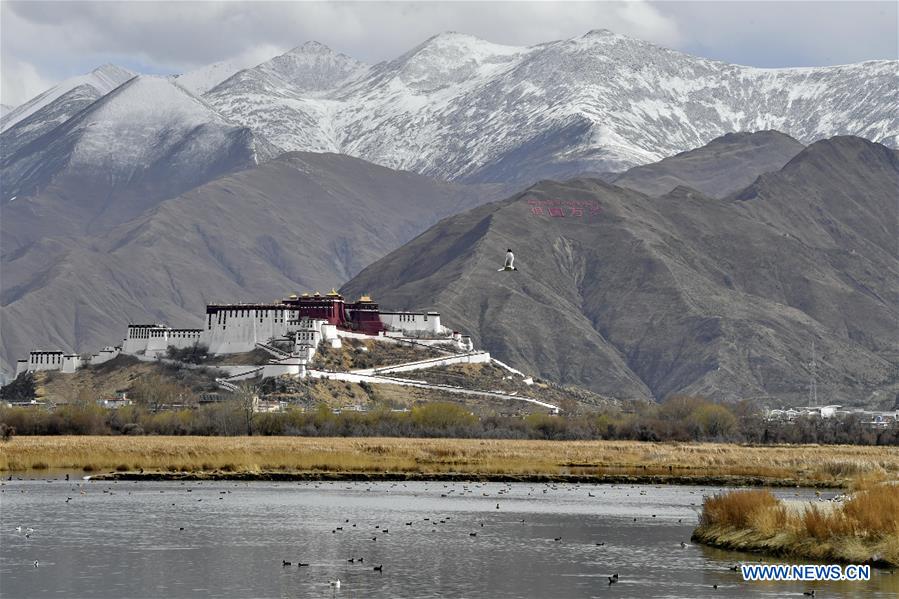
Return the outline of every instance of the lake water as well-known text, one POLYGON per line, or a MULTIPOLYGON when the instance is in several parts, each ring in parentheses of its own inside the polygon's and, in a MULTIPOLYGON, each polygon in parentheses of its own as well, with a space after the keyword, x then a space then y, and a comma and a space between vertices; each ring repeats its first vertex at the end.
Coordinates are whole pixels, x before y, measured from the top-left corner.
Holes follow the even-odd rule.
MULTIPOLYGON (((473 597, 801 597, 804 590, 817 589, 817 597, 896 597, 899 593, 899 575, 874 570, 870 582, 820 583, 749 583, 727 568, 740 561, 777 561, 694 545, 688 542, 703 496, 717 489, 679 486, 397 483, 86 482, 38 479, 4 481, 0 495, 0 597, 36 597, 473 597), (608 576, 618 571, 619 582, 609 587, 608 576), (328 581, 340 578, 340 589, 331 588, 328 581)), ((792 498, 797 491, 778 492, 792 498)))

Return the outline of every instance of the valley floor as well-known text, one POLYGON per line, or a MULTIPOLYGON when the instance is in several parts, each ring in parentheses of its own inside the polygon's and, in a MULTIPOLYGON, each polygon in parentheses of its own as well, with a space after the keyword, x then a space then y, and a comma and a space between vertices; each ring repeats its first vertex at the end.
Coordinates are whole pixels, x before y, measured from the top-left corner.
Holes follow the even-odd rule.
POLYGON ((710 443, 656 443, 629 441, 559 441, 460 439, 259 437, 121 436, 18 436, 0 444, 0 471, 33 473, 49 469, 77 470, 103 476, 158 478, 313 479, 452 479, 562 481, 625 483, 843 487, 854 477, 869 474, 899 480, 899 447, 794 445, 760 446, 710 443))

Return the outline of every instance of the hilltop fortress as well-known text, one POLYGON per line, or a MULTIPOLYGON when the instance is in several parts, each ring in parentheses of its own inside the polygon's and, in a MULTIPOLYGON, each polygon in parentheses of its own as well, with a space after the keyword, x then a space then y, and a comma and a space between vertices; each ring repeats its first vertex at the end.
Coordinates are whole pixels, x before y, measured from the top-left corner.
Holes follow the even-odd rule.
POLYGON ((285 299, 271 303, 207 304, 204 328, 173 328, 163 324, 129 324, 121 345, 109 346, 90 356, 55 351, 37 350, 30 352, 28 359, 17 361, 16 377, 23 373, 50 370, 71 373, 84 366, 102 364, 121 354, 132 355, 144 360, 165 358, 170 347, 180 349, 204 345, 212 356, 251 352, 258 347, 267 351, 274 357, 261 370, 262 378, 285 375, 306 376, 306 365, 311 361, 321 342, 335 348, 341 347, 341 338, 352 337, 396 342, 405 339, 424 345, 451 346, 457 352, 472 352, 473 348, 470 337, 443 327, 438 312, 384 311, 367 295, 352 303, 347 303, 337 290, 325 294, 313 293, 294 294, 285 299), (291 348, 286 350, 269 345, 276 341, 290 342, 291 348))

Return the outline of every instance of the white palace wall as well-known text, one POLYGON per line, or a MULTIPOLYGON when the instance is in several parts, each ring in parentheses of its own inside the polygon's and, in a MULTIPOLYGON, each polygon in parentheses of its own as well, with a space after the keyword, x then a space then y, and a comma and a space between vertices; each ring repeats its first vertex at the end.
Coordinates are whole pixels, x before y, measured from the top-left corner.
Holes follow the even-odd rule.
POLYGON ((201 335, 200 342, 207 345, 211 354, 221 354, 240 353, 252 351, 258 343, 265 343, 272 339, 285 336, 291 328, 289 322, 297 319, 297 310, 290 308, 258 308, 234 306, 220 309, 215 314, 207 314, 207 328, 201 335))
POLYGON ((380 320, 389 329, 412 333, 419 332, 430 333, 438 335, 442 335, 446 332, 440 321, 440 314, 436 312, 417 313, 415 312, 380 312, 380 320))

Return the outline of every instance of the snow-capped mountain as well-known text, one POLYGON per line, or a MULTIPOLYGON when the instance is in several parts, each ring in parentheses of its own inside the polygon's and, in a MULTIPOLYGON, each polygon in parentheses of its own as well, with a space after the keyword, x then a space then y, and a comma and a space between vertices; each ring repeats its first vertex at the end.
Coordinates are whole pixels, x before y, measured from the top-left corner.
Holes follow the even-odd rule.
POLYGON ((173 79, 181 86, 187 89, 196 95, 203 95, 217 85, 237 72, 251 65, 240 65, 232 61, 221 61, 199 68, 195 70, 174 76, 173 79))
MULTIPOLYGON (((850 65, 815 68, 758 69, 699 58, 599 29, 579 37, 524 47, 503 46, 460 33, 438 34, 394 60, 369 66, 313 41, 224 79, 238 63, 222 62, 173 78, 177 86, 202 93, 212 112, 272 143, 275 151, 339 152, 390 167, 458 181, 527 183, 543 178, 563 178, 585 173, 619 172, 694 148, 730 132, 776 129, 805 144, 834 135, 854 134, 895 148, 899 142, 899 62, 873 61, 850 65)), ((107 65, 83 77, 70 79, 9 113, 3 120, 2 158, 7 165, 11 154, 40 152, 30 144, 133 75, 128 71, 107 65)))
POLYGON ((341 153, 342 139, 334 127, 335 113, 343 106, 341 102, 327 97, 343 84, 366 73, 367 65, 341 54, 336 53, 316 42, 309 42, 284 54, 250 69, 240 71, 211 90, 205 97, 224 116, 259 131, 282 150, 302 149, 308 151, 341 153))
POLYGON ((691 56, 600 29, 580 37, 525 47, 502 46, 456 32, 437 35, 399 58, 366 68, 317 44, 313 54, 306 45, 268 63, 286 62, 294 66, 294 57, 314 55, 316 60, 300 60, 293 79, 264 66, 242 71, 209 92, 205 98, 228 118, 257 130, 283 150, 335 151, 357 156, 385 165, 449 179, 479 181, 531 180, 588 171, 618 171, 696 147, 728 132, 777 129, 806 144, 831 135, 854 134, 897 147, 899 84, 896 61, 872 61, 851 65, 816 68, 763 69, 733 65, 691 56), (324 82, 310 90, 308 80, 324 82))
POLYGON ((255 164, 274 155, 270 145, 247 128, 229 122, 203 101, 165 77, 137 76, 3 160, 2 197, 4 201, 4 233, 12 237, 4 242, 4 251, 11 247, 5 242, 28 237, 30 231, 39 237, 46 234, 56 220, 68 221, 69 234, 77 235, 80 222, 96 227, 103 223, 111 225, 131 217, 159 201, 183 192, 220 175, 255 164), (41 219, 32 226, 14 226, 19 216, 41 219))
MULTIPOLYGON (((173 76, 177 83, 197 95, 202 95, 238 72, 257 65, 264 59, 256 53, 249 56, 245 55, 230 60, 222 61, 207 65, 188 72, 173 76)), ((269 59, 275 56, 277 52, 273 51, 265 57, 269 59)))
MULTIPOLYGON (((0 124, 0 131, 5 131, 62 97, 76 90, 77 96, 84 99, 93 98, 92 101, 108 93, 136 75, 127 69, 111 64, 106 64, 95 69, 89 73, 67 79, 25 103, 3 114, 0 124)), ((58 122, 60 118, 68 118, 75 113, 71 112, 66 114, 54 114, 47 117, 58 122)), ((72 109, 76 112, 87 105, 82 103, 76 110, 76 104, 71 104, 72 109)))

